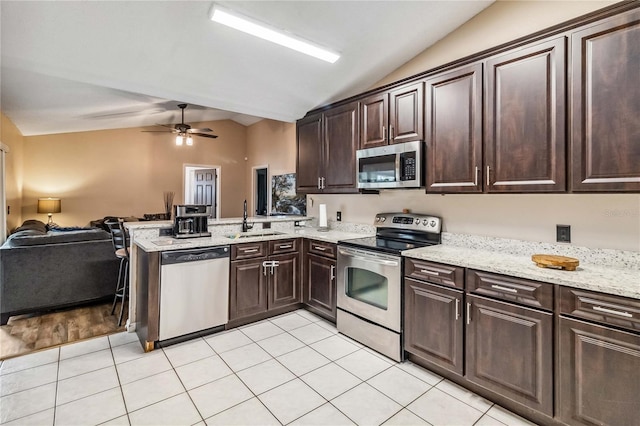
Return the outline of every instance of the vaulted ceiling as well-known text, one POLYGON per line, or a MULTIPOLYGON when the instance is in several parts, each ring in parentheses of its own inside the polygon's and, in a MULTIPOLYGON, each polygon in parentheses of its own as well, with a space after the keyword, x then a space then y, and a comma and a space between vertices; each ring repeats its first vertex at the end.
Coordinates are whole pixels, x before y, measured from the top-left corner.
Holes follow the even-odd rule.
POLYGON ((1 34, 1 109, 25 135, 32 135, 142 126, 179 122, 178 102, 191 104, 184 115, 187 122, 229 119, 248 125, 263 118, 294 122, 313 108, 363 91, 490 5, 490 0, 466 1, 219 1, 221 5, 339 52, 342 56, 336 63, 330 64, 209 21, 210 1, 4 1, 0 2, 1 34))

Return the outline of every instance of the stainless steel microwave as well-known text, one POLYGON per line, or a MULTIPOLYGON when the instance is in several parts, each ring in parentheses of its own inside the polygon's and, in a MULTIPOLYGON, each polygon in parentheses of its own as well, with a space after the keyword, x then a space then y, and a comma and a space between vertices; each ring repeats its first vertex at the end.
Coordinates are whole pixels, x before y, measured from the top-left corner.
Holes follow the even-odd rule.
POLYGON ((416 141, 358 150, 356 154, 358 188, 367 189, 408 188, 417 188, 423 186, 424 142, 416 141))

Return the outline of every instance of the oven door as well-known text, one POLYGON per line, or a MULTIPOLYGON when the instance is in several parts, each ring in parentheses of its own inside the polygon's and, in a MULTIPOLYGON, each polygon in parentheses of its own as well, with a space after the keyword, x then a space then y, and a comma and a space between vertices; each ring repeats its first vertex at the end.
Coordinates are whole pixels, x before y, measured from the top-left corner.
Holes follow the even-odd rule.
POLYGON ((372 251, 339 246, 337 261, 337 307, 343 310, 399 333, 401 332, 401 277, 402 269, 400 257, 372 251))

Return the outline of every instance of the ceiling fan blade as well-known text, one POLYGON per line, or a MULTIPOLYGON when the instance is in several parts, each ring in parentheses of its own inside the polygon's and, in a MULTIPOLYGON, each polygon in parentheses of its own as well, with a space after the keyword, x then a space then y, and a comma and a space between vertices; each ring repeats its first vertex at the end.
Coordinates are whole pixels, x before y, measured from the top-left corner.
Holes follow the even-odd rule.
POLYGON ((148 132, 165 133, 174 133, 173 131, 167 130, 143 130, 140 132, 148 132))
POLYGON ((192 135, 204 137, 210 138, 214 138, 214 139, 218 137, 217 135, 202 133, 191 133, 192 135))
POLYGON ((192 128, 187 131, 189 133, 198 133, 207 132, 211 132, 214 130, 207 128, 201 128, 195 129, 197 128, 192 128))
POLYGON ((165 127, 171 129, 172 131, 176 131, 175 126, 163 124, 156 123, 155 125, 158 126, 165 127))

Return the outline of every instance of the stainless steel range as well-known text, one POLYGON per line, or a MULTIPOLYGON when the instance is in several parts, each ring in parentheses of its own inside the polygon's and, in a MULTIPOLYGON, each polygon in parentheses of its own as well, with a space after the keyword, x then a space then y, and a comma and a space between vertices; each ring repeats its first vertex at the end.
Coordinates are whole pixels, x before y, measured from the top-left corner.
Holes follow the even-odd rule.
POLYGON ((337 269, 337 327, 340 332, 397 361, 402 361, 402 251, 440 243, 442 219, 438 217, 420 214, 396 213, 380 213, 375 216, 376 236, 343 241, 338 244, 337 269))

